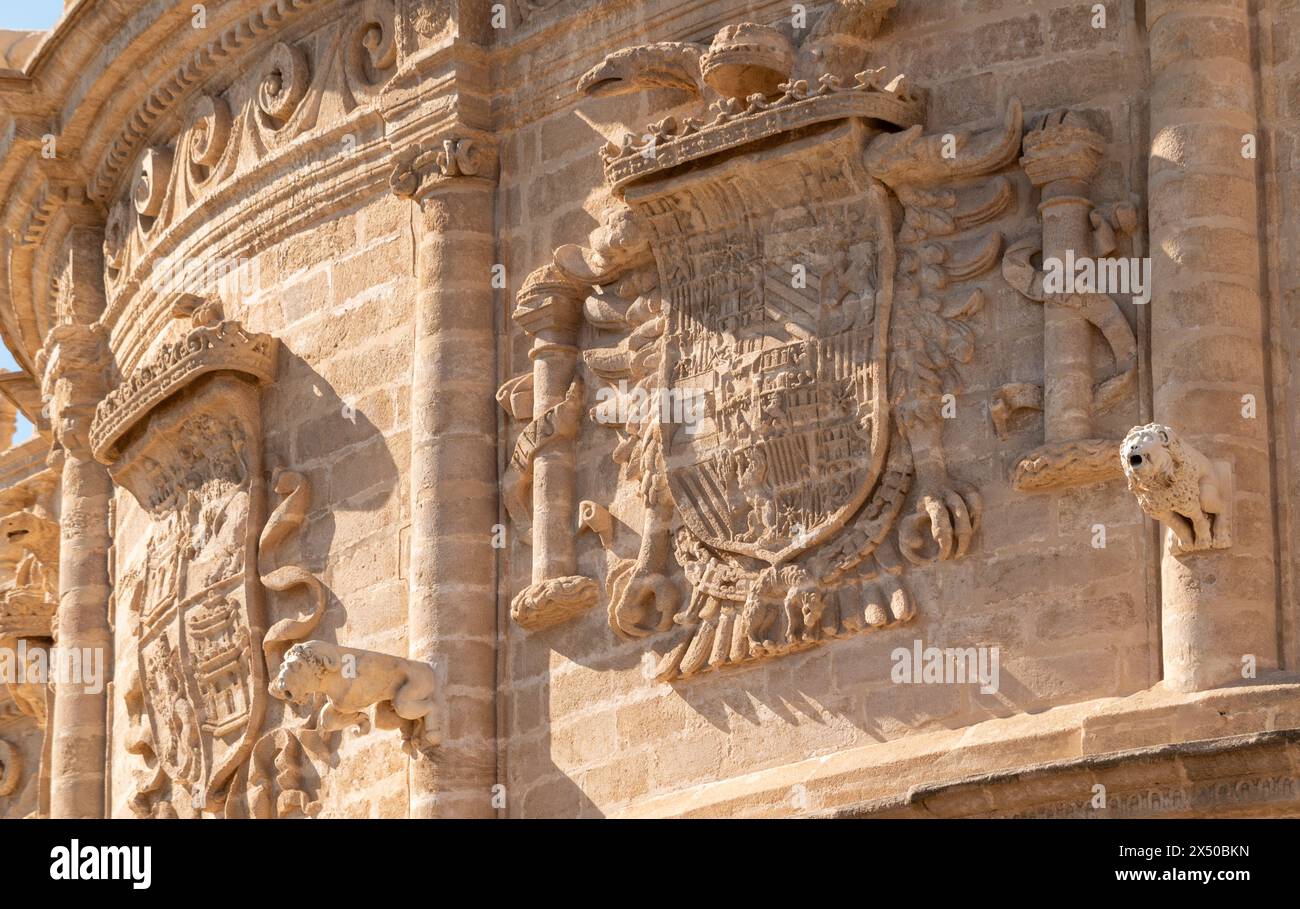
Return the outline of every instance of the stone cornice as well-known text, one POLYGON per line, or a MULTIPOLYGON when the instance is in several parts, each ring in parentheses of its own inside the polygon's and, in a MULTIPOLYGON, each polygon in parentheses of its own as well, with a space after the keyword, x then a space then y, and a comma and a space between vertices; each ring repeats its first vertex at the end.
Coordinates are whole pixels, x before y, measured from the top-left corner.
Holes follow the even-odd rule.
POLYGON ((842 809, 826 815, 835 818, 956 817, 1075 818, 1110 818, 1196 815, 1211 816, 1244 812, 1259 818, 1270 809, 1291 814, 1300 808, 1300 781, 1294 777, 1293 762, 1300 754, 1300 729, 1286 729, 1132 749, 1034 765, 1023 768, 910 789, 905 795, 842 809), (1105 806, 1093 805, 1097 791, 1105 792, 1105 806))
POLYGON ((87 185, 88 196, 100 202, 107 202, 119 177, 146 141, 154 127, 162 117, 236 55, 241 54, 274 32, 308 12, 322 7, 332 0, 273 0, 262 4, 256 9, 223 29, 189 59, 177 67, 169 80, 153 89, 136 108, 102 157, 87 185))

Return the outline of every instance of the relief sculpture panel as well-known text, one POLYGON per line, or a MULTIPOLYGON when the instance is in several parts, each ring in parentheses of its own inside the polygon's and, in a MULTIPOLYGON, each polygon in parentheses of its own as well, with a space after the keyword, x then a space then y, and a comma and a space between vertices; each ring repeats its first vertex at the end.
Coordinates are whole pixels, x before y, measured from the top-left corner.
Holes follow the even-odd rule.
MULTIPOLYGON (((908 622, 916 610, 903 570, 964 555, 982 517, 979 491, 948 473, 942 442, 941 402, 960 387, 955 368, 973 357, 976 340, 970 321, 985 301, 975 282, 1000 262, 1003 238, 990 224, 1015 207, 1012 183, 996 173, 1015 161, 1023 134, 1020 106, 1011 102, 1001 127, 979 134, 925 135, 925 97, 871 69, 844 78, 831 70, 847 63, 829 29, 869 40, 889 4, 869 15, 828 18, 797 52, 778 30, 749 23, 722 29, 704 55, 677 45, 653 45, 617 53, 582 79, 579 88, 596 96, 660 86, 664 70, 693 72, 688 89, 712 103, 703 117, 668 118, 603 150, 606 181, 615 199, 590 247, 566 246, 524 285, 514 319, 533 335, 537 311, 560 295, 580 299, 588 333, 582 360, 597 389, 592 419, 620 433, 614 454, 624 489, 636 489, 643 515, 635 557, 627 555, 605 505, 583 502, 578 518, 611 552, 605 588, 610 626, 622 637, 673 636, 656 674, 666 681, 803 649, 822 641, 908 622), (820 68, 813 85, 795 75, 820 68)), ((503 405, 528 381, 523 376, 502 389, 503 405)))
POLYGON ((111 465, 114 481, 129 491, 149 519, 147 531, 127 558, 123 577, 139 579, 126 604, 134 630, 143 739, 139 753, 151 752, 169 789, 157 797, 169 806, 146 809, 159 814, 221 811, 231 778, 245 761, 260 731, 267 708, 267 674, 260 647, 265 631, 263 591, 258 574, 258 537, 264 505, 258 384, 274 377, 276 350, 274 338, 246 333, 238 324, 225 320, 214 305, 191 306, 179 312, 191 326, 163 345, 157 357, 136 371, 98 407, 91 442, 97 458, 111 465))

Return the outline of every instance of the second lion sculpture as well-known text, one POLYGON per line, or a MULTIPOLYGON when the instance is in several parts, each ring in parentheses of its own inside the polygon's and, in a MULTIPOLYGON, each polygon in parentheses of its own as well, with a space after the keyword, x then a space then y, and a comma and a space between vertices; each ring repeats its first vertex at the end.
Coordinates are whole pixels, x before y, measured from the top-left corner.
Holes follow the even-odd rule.
POLYGON ((428 664, 376 652, 342 647, 325 641, 313 640, 296 644, 288 650, 269 691, 276 698, 298 704, 305 703, 314 695, 323 694, 325 702, 319 713, 316 728, 323 733, 337 731, 352 725, 367 726, 367 708, 375 707, 375 725, 381 728, 401 728, 405 747, 420 750, 432 749, 439 744, 437 691, 438 681, 434 667, 428 664))
POLYGON ((1169 527, 1172 532, 1171 551, 1176 554, 1198 550, 1227 548, 1230 544, 1231 470, 1226 463, 1216 464, 1183 440, 1169 426, 1154 423, 1132 428, 1121 445, 1122 466, 1129 486, 1144 512, 1169 527))

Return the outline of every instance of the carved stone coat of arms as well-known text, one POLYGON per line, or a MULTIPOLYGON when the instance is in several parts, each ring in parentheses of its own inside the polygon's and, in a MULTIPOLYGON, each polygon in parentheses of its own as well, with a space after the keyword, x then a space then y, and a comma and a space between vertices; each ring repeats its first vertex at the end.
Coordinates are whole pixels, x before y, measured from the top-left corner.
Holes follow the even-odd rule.
MULTIPOLYGON (((705 117, 671 117, 604 150, 606 180, 616 199, 590 246, 563 246, 521 293, 515 319, 528 330, 558 293, 583 296, 582 313, 592 332, 582 360, 601 385, 592 417, 621 433, 614 455, 624 486, 635 486, 644 507, 636 556, 620 546, 604 506, 583 502, 580 516, 612 552, 605 587, 611 626, 623 636, 675 635, 657 670, 659 679, 674 679, 812 646, 821 641, 908 621, 916 610, 901 575, 905 566, 961 556, 980 521, 980 495, 948 475, 942 447, 943 395, 957 386, 953 367, 971 358, 975 341, 968 319, 982 307, 982 293, 967 284, 1000 262, 1003 236, 985 226, 1013 208, 1013 185, 995 173, 1016 159, 1022 131, 1020 107, 1013 101, 1001 127, 982 133, 924 135, 925 98, 879 70, 843 77, 840 37, 873 35, 890 3, 836 4, 799 48, 778 28, 744 23, 721 30, 707 51, 687 44, 651 45, 614 54, 579 85, 593 96, 667 85, 712 102, 705 117)), ((527 607, 540 609, 547 589, 535 583, 527 607)), ((582 588, 552 581, 550 590, 582 588)))

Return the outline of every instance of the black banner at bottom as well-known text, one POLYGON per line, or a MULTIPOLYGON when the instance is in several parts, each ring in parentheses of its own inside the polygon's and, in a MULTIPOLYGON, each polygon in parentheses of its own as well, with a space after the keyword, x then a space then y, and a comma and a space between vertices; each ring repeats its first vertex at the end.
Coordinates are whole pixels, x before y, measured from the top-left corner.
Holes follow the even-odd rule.
POLYGON ((115 898, 178 894, 241 897, 228 884, 243 878, 266 879, 272 889, 310 883, 328 895, 374 886, 381 880, 431 899, 461 894, 473 880, 568 890, 610 876, 678 874, 697 879, 692 891, 719 872, 747 889, 768 881, 809 882, 825 876, 864 875, 872 898, 891 893, 970 893, 970 887, 997 879, 1000 894, 1092 891, 1196 886, 1226 896, 1249 884, 1288 884, 1294 876, 1293 844, 1300 830, 1295 820, 1063 821, 623 821, 610 824, 551 821, 44 821, 0 822, 5 848, 4 886, 11 900, 28 891, 60 895, 101 893, 115 898))

